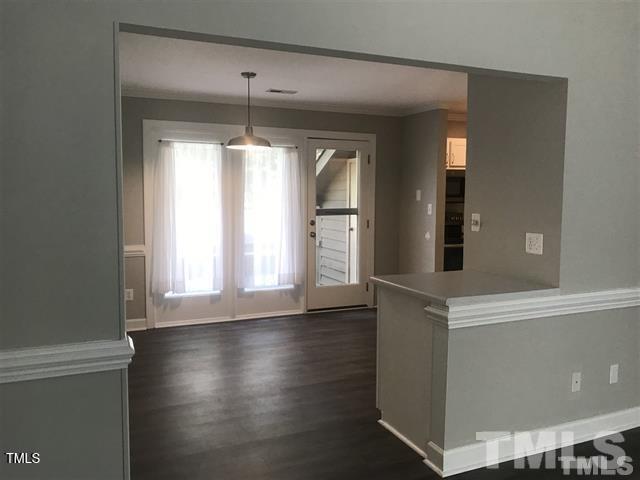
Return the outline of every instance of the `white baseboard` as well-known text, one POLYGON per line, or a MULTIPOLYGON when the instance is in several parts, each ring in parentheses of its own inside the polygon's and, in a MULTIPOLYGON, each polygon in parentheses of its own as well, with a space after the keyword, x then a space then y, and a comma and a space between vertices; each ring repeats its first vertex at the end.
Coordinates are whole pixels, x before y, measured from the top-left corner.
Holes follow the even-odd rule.
POLYGON ((248 320, 296 315, 300 315, 304 312, 298 309, 298 310, 268 312, 252 314, 238 315, 234 317, 220 317, 208 318, 192 319, 160 322, 156 322, 155 328, 175 327, 178 326, 198 325, 248 320))
POLYGON ((425 459, 427 458, 427 454, 411 441, 392 426, 383 420, 379 418, 378 423, 386 429, 404 443, 425 459))
POLYGON ((133 331, 138 331, 145 330, 147 329, 146 318, 143 318, 139 319, 127 319, 126 322, 126 329, 128 332, 133 331))
POLYGON ((127 368, 135 351, 131 337, 114 340, 91 341, 78 343, 47 346, 22 348, 0 351, 0 383, 9 383, 30 380, 127 368))
POLYGON ((514 450, 514 441, 520 435, 526 435, 535 440, 545 438, 537 436, 544 432, 554 432, 553 441, 539 441, 534 450, 526 453, 533 455, 593 440, 614 432, 623 432, 630 429, 640 427, 640 406, 628 409, 525 432, 520 432, 500 438, 500 453, 497 461, 489 463, 486 454, 486 442, 478 442, 468 445, 450 449, 443 449, 429 441, 429 447, 442 451, 442 461, 431 461, 428 456, 423 462, 441 476, 445 477, 516 459, 526 456, 514 450), (562 443, 560 432, 569 432, 573 433, 573 440, 569 443, 562 443))

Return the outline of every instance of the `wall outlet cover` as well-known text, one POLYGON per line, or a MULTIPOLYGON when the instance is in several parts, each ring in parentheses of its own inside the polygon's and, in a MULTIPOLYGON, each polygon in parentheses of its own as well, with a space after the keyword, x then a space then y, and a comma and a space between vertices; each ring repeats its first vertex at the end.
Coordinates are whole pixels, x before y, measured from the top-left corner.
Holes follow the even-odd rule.
POLYGON ((617 364, 612 364, 610 367, 610 374, 609 383, 612 384, 618 383, 619 379, 619 365, 617 364))
POLYGON ((471 231, 475 232, 479 232, 481 227, 481 218, 479 213, 472 213, 471 218, 471 231))
POLYGON ((125 289, 125 301, 133 301, 134 299, 134 289, 125 289))
POLYGON ((529 254, 539 255, 543 255, 543 234, 539 233, 531 233, 527 232, 525 242, 525 252, 529 254))
POLYGON ((430 202, 427 206, 427 215, 432 215, 432 205, 430 202))
POLYGON ((578 392, 581 390, 581 372, 573 372, 572 375, 571 386, 571 390, 573 393, 578 392))

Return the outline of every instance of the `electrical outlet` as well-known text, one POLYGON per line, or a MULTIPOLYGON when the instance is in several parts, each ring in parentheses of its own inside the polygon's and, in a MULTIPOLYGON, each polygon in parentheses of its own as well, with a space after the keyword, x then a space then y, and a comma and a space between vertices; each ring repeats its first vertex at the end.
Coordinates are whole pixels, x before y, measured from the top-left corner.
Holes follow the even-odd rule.
POLYGON ((133 301, 134 299, 134 289, 125 289, 125 301, 133 301))
POLYGON ((572 375, 571 386, 571 390, 573 393, 578 392, 581 390, 581 372, 573 372, 572 375))
POLYGON ((612 384, 618 383, 619 377, 619 365, 617 364, 612 364, 610 367, 610 374, 609 383, 612 384))
POLYGON ((526 232, 526 241, 525 250, 527 254, 542 255, 543 253, 543 234, 539 233, 530 233, 526 232))
POLYGON ((427 215, 432 215, 432 205, 430 202, 427 206, 427 215))
POLYGON ((479 213, 472 213, 471 218, 471 231, 474 232, 479 232, 481 227, 481 218, 479 213))

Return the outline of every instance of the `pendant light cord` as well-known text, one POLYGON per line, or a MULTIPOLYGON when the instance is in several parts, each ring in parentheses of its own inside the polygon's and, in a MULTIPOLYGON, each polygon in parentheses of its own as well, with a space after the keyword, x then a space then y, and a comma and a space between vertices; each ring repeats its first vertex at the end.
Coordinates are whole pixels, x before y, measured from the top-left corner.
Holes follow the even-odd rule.
POLYGON ((248 110, 247 114, 248 118, 248 127, 252 127, 251 120, 250 100, 250 82, 251 78, 249 76, 247 79, 248 84, 247 89, 247 106, 248 110))

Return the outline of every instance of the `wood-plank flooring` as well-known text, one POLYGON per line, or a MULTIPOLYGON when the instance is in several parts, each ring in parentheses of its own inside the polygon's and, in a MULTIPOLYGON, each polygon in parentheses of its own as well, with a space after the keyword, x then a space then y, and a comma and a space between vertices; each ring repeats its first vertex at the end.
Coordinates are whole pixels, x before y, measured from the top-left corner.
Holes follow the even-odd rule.
MULTIPOLYGON (((252 480, 355 480, 407 480, 440 478, 421 462, 421 458, 377 423, 379 416, 375 406, 375 367, 376 327, 374 310, 361 310, 151 330, 132 334, 137 352, 129 370, 131 471, 133 480, 252 480)), ((498 470, 483 470, 452 477, 463 479, 569 478, 560 471, 514 471, 512 464, 506 463, 498 470)), ((636 451, 640 462, 640 431, 628 435, 625 447, 636 451)), ((591 451, 588 445, 580 448, 586 452, 591 451)))

